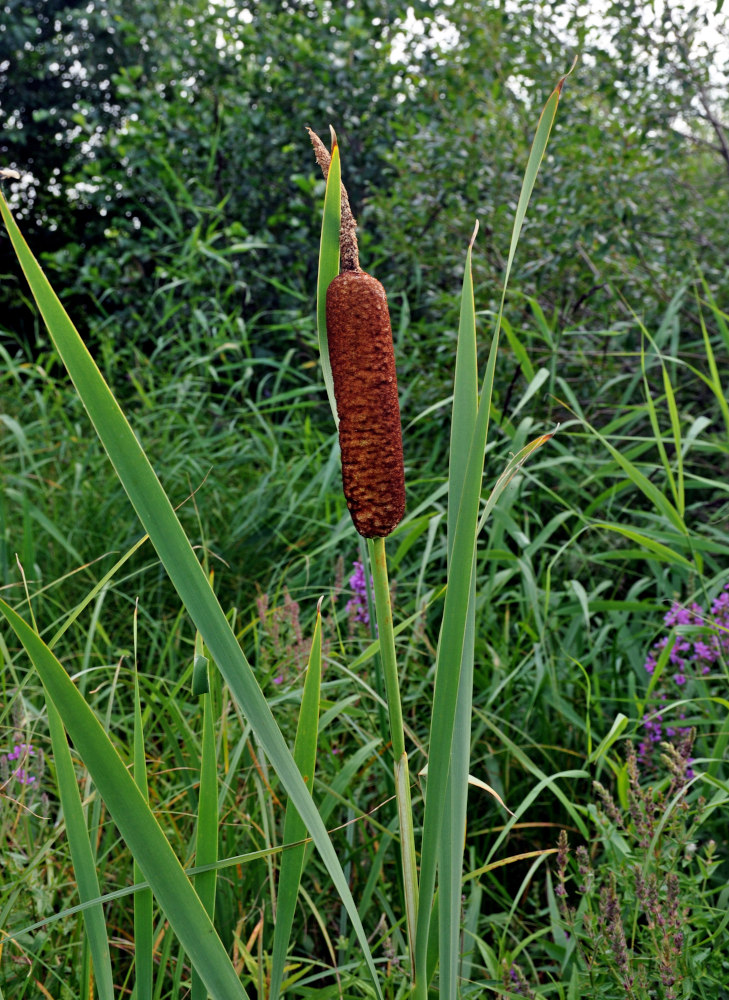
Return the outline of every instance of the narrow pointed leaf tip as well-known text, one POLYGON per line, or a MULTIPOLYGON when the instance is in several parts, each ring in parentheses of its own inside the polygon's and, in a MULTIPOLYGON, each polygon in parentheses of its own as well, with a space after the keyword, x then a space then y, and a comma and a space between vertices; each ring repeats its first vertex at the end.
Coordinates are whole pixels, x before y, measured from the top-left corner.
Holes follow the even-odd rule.
POLYGON ((571 75, 575 68, 577 64, 579 56, 575 55, 572 65, 568 71, 559 81, 555 88, 555 91, 559 97, 560 96, 564 84, 567 78, 571 75))
POLYGON ((331 144, 331 152, 333 152, 335 148, 338 144, 337 136, 333 126, 330 123, 329 130, 330 128, 331 144))
POLYGON ((472 250, 479 230, 479 222, 478 218, 475 222, 473 231, 469 245, 469 249, 472 250))
POLYGON ((515 816, 514 812, 507 806, 501 797, 491 786, 479 779, 469 774, 468 777, 468 783, 473 786, 481 789, 496 799, 501 806, 512 816, 515 816))

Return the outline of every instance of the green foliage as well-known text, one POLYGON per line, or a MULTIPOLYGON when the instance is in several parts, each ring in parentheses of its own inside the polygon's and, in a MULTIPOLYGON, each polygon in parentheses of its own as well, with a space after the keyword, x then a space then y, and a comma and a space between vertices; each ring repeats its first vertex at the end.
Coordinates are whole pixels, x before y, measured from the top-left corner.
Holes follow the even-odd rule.
POLYGON ((693 734, 687 730, 675 744, 664 744, 662 781, 656 786, 643 785, 635 753, 629 746, 619 777, 623 803, 620 807, 608 790, 596 782, 600 805, 591 811, 598 839, 589 846, 578 845, 568 885, 568 839, 561 833, 556 873, 557 883, 550 895, 552 915, 557 910, 569 936, 555 926, 555 953, 560 953, 566 982, 577 983, 579 991, 607 998, 676 998, 724 996, 727 979, 727 958, 719 943, 727 933, 726 886, 718 871, 717 844, 703 829, 710 814, 727 806, 727 788, 703 785, 709 797, 697 793, 702 784, 690 768, 693 734))
MULTIPOLYGON (((600 933, 600 912, 616 894, 638 997, 641 969, 657 971, 673 944, 649 926, 631 865, 661 893, 677 882, 688 914, 678 970, 692 996, 721 997, 726 871, 726 664, 668 705, 696 730, 694 773, 680 797, 661 773, 632 784, 615 748, 619 739, 640 740, 657 694, 643 665, 673 601, 707 607, 726 582, 727 452, 726 169, 716 128, 724 109, 696 5, 672 3, 662 24, 644 4, 610 4, 598 38, 570 2, 533 3, 528 20, 515 5, 414 3, 410 23, 423 34, 403 47, 403 19, 386 4, 252 3, 236 7, 115 3, 116 20, 64 3, 1 80, 6 165, 31 168, 31 181, 6 184, 49 273, 57 280, 174 502, 288 743, 293 746, 316 603, 322 593, 322 684, 315 802, 350 883, 387 995, 404 991, 408 950, 373 638, 348 610, 346 576, 358 552, 340 490, 331 416, 317 370, 313 292, 322 185, 302 125, 337 125, 369 267, 386 283, 393 309, 406 445, 409 513, 389 546, 395 631, 417 840, 446 568, 446 432, 464 244, 478 214, 482 228, 473 259, 479 330, 496 314, 513 211, 537 106, 571 61, 570 43, 582 53, 539 177, 539 213, 523 228, 495 371, 481 517, 493 486, 503 490, 475 552, 474 729, 459 734, 471 753, 466 838, 467 874, 455 913, 458 982, 462 995, 624 995, 615 931, 600 933), (562 913, 545 860, 562 826, 592 848, 593 889, 583 895, 566 868, 569 913, 562 913), (44 115, 23 117, 25 136, 9 125, 20 79, 19 66, 43 96, 44 115), (73 44, 88 73, 78 91, 60 51, 73 44), (615 816, 595 808, 592 780, 614 787, 615 816), (559 432, 522 469, 518 459, 559 421, 559 432), (661 835, 646 848, 635 823, 641 809, 661 835), (109 76, 108 100, 97 100, 100 76, 109 76)), ((210 692, 207 721, 190 691, 196 639, 148 542, 133 550, 141 532, 27 303, 17 275, 4 260, 0 438, 0 564, 2 597, 46 627, 69 625, 54 649, 117 744, 131 748, 143 728, 151 808, 186 869, 195 862, 197 781, 212 713, 217 741, 219 834, 215 926, 246 990, 264 992, 274 950, 275 884, 284 835, 285 792, 226 687, 210 692), (139 722, 132 697, 131 649, 139 665, 139 722)), ((0 985, 8 997, 85 996, 93 976, 56 786, 60 764, 51 751, 42 691, 13 640, 3 634, 0 675, 2 918, 0 985), (38 785, 12 782, 11 749, 33 745, 38 785)), ((366 970, 322 862, 306 848, 283 996, 366 996, 366 970)), ((73 749, 72 758, 89 815, 117 989, 134 988, 130 891, 132 860, 73 749)), ((158 997, 179 1000, 191 987, 190 969, 162 915, 140 910, 158 997)), ((0 62, 33 38, 39 5, 7 3, 0 62)), ((480 338, 475 359, 484 367, 490 342, 480 338)))

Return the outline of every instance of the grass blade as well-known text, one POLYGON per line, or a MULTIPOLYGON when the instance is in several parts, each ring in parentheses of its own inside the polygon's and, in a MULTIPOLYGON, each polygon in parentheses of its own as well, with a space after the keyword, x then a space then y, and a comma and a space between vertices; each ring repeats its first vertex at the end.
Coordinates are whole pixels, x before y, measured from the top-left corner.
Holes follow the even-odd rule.
MULTIPOLYGON (((82 803, 80 790, 62 721, 51 699, 45 698, 52 749, 56 770, 57 783, 78 891, 82 904, 98 899, 100 892, 94 851, 82 803)), ((103 906, 99 904, 84 910, 83 915, 87 943, 90 951, 100 1000, 113 1000, 114 993, 110 951, 103 906)))
POLYGON ((694 572, 696 568, 694 563, 672 548, 642 533, 615 523, 597 521, 592 526, 615 532, 645 548, 657 560, 664 563, 681 565, 694 572))
MULTIPOLYGON (((711 380, 704 378, 705 382, 711 387, 721 411, 724 421, 726 435, 729 436, 729 405, 726 394, 723 389, 719 372, 711 342, 701 306, 701 302, 697 292, 696 296, 698 312, 709 370, 711 375, 711 380)), ((709 307, 714 315, 718 326, 724 338, 725 343, 729 346, 729 330, 724 320, 723 315, 716 305, 704 278, 702 282, 707 298, 709 307)))
POLYGON ((659 488, 652 483, 628 457, 624 455, 602 434, 587 421, 585 417, 574 412, 585 426, 605 447, 633 484, 676 529, 681 535, 687 535, 686 526, 679 512, 659 488))
MULTIPOLYGON (((214 866, 218 859, 218 830, 219 826, 216 749, 213 716, 213 697, 211 691, 209 661, 204 654, 202 638, 198 632, 195 639, 195 656, 197 673, 204 687, 201 697, 203 712, 203 725, 195 856, 196 866, 214 866)), ((195 888, 206 911, 212 920, 214 916, 217 881, 217 872, 214 867, 208 871, 195 876, 195 888)), ((199 973, 193 968, 191 991, 191 1000, 206 1000, 206 991, 199 973)))
MULTIPOLYGON (((79 787, 62 721, 52 701, 49 697, 46 702, 49 728, 56 772, 58 788, 79 896, 82 903, 97 898, 100 894, 95 858, 92 850, 80 795, 79 787)), ((83 916, 100 1000, 113 1000, 114 994, 109 944, 103 908, 100 904, 84 911, 83 916)))
MULTIPOLYGON (((148 888, 134 894, 134 962, 135 982, 133 1000, 152 1000, 153 992, 154 946, 153 907, 153 894, 148 888)), ((134 719, 133 742, 133 778, 145 802, 149 805, 147 772, 137 657, 138 645, 138 607, 134 609, 134 719)), ((136 860, 133 864, 133 875, 135 884, 143 880, 143 873, 136 860)))
MULTIPOLYGON (((270 1000, 278 1000, 281 988, 291 930, 293 922, 303 868, 306 846, 302 841, 306 835, 306 828, 293 804, 289 802, 286 809, 283 839, 285 844, 297 844, 286 849, 282 856, 278 887, 278 904, 275 921, 270 990, 270 1000)), ((305 679, 301 707, 295 740, 294 757, 308 788, 312 790, 316 760, 322 664, 321 599, 318 604, 315 626, 305 679)))
POLYGON ((531 455, 553 437, 553 433, 547 433, 531 441, 512 457, 494 486, 482 513, 478 528, 480 532, 502 493, 525 462, 531 455))
POLYGON ((679 514, 683 516, 685 509, 685 503, 683 477, 683 467, 680 436, 680 426, 672 389, 665 366, 656 346, 645 329, 642 329, 641 350, 641 368, 647 408, 654 438, 672 495, 679 514), (645 350, 645 339, 649 339, 657 354, 661 368, 664 387, 674 433, 675 456, 678 467, 678 481, 674 475, 666 450, 658 419, 658 415, 649 384, 645 350))
POLYGON ((341 163, 338 145, 334 145, 327 179, 321 237, 317 286, 317 325, 323 378, 335 422, 338 427, 338 419, 328 347, 326 320, 326 291, 330 283, 339 274, 339 236, 341 221, 341 163))

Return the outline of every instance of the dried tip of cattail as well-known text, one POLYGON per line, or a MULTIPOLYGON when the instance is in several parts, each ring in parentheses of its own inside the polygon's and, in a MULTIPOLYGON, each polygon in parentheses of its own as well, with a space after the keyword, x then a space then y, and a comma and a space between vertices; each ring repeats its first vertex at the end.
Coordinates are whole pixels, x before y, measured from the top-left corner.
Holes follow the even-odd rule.
POLYGON ((316 162, 320 167, 325 178, 327 177, 331 160, 331 157, 328 150, 315 131, 308 126, 305 126, 310 138, 314 150, 316 162))
POLYGON ((329 127, 330 131, 331 147, 331 151, 333 154, 334 148, 338 145, 336 133, 333 126, 330 123, 329 127))
POLYGON ((339 274, 329 285, 326 298, 326 317, 329 353, 337 405, 344 494, 356 529, 364 537, 383 537, 389 534, 402 519, 405 509, 405 492, 402 438, 392 336, 386 294, 380 282, 361 270, 346 270, 339 274))
POLYGON ((469 245, 469 249, 472 249, 475 243, 476 238, 479 230, 479 220, 477 219, 475 223, 474 229, 472 235, 469 245))
MULTIPOLYGON (((358 250, 356 234, 356 221, 352 213, 346 189, 342 183, 341 190, 341 211, 340 252, 341 270, 359 270, 358 250)), ((327 179, 331 162, 331 154, 317 134, 310 127, 306 126, 311 140, 317 162, 322 170, 323 176, 327 179)), ((337 144, 336 134, 330 125, 332 137, 332 152, 337 144)))
POLYGON ((317 603, 317 615, 321 615, 321 610, 324 598, 324 595, 321 595, 317 603))

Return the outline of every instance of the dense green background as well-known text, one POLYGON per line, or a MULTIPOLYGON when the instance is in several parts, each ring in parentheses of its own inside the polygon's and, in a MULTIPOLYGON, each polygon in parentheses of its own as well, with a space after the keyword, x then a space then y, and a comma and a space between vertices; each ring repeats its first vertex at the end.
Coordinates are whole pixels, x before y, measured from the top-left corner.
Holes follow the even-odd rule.
MULTIPOLYGON (((302 2, 210 3, 206 0, 18 3, 4 3, 0 40, 0 161, 27 174, 14 196, 20 220, 93 334, 119 343, 153 341, 192 321, 213 337, 220 323, 216 308, 253 325, 308 317, 322 185, 308 148, 304 124, 325 135, 330 122, 339 132, 352 200, 362 228, 363 258, 383 280, 396 304, 405 295, 413 322, 448 323, 462 263, 462 248, 476 216, 482 224, 478 265, 482 307, 496 302, 508 233, 535 115, 556 80, 580 54, 541 179, 540 204, 523 241, 515 287, 535 294, 556 325, 592 329, 625 317, 617 293, 650 319, 698 262, 713 286, 726 282, 725 221, 729 156, 722 121, 726 111, 724 18, 713 16, 720 3, 669 3, 662 12, 636 0, 607 4, 599 16, 575 0, 527 3, 415 3, 407 7, 377 0, 356 3, 302 2), (196 266, 185 272, 187 254, 195 254, 196 266), (187 315, 203 300, 202 315, 187 315)), ((0 292, 5 327, 35 336, 11 278, 0 292)), ((3 243, 3 273, 13 272, 3 243)), ((263 332, 253 342, 266 352, 263 332)))
MULTIPOLYGON (((400 381, 408 496, 408 517, 389 544, 396 621, 423 612, 398 642, 405 715, 414 747, 426 740, 445 562, 443 487, 448 464, 448 410, 465 250, 476 218, 481 222, 473 259, 481 345, 485 362, 523 173, 540 109, 576 54, 514 264, 498 361, 485 482, 487 488, 528 439, 563 425, 507 490, 479 547, 473 770, 514 806, 540 787, 526 826, 511 831, 508 854, 551 847, 570 817, 542 779, 584 764, 622 712, 637 743, 650 702, 644 661, 673 598, 709 607, 726 582, 729 466, 727 193, 729 185, 727 17, 717 2, 606 2, 599 16, 579 2, 278 2, 16 0, 0 5, 0 163, 24 174, 3 184, 24 233, 111 383, 175 505, 198 492, 179 512, 288 737, 294 728, 301 671, 317 598, 324 592, 325 706, 343 704, 320 734, 321 786, 330 788, 377 727, 364 684, 375 683, 370 662, 352 678, 345 667, 367 644, 367 632, 345 609, 358 544, 341 495, 336 437, 318 368, 314 295, 324 185, 304 128, 338 130, 345 179, 360 226, 361 262, 386 286, 391 306, 400 381)), ((0 587, 20 607, 24 599, 21 562, 41 631, 60 621, 139 535, 138 524, 48 343, 4 233, 0 237, 0 587)), ((128 673, 132 615, 139 598, 141 685, 152 719, 149 751, 158 811, 182 857, 193 836, 181 816, 195 812, 196 708, 172 682, 192 664, 191 629, 153 553, 143 547, 58 647, 65 666, 81 675, 90 700, 123 734, 129 727, 129 684, 108 690, 110 663, 128 673)), ((550 912, 544 883, 517 863, 480 879, 469 898, 483 966, 497 979, 516 956, 536 985, 571 976, 563 941, 542 938, 550 912), (534 959, 520 949, 535 934, 534 959)), ((45 819, 9 830, 11 874, 34 888, 9 908, 18 926, 70 905, 72 873, 55 831, 53 798, 45 819), (53 843, 51 866, 33 860, 45 842, 53 843)), ((709 934, 726 908, 726 814, 715 804, 704 815, 722 865, 703 882, 686 873, 700 995, 715 1000, 726 972, 709 934)), ((240 851, 240 816, 252 846, 269 846, 280 819, 252 748, 246 747, 220 826, 222 853, 240 851)), ((700 729, 695 755, 716 782, 726 782, 726 731, 724 666, 685 687, 684 722, 700 729)), ((0 701, 2 734, 46 742, 42 693, 13 650, 0 701)), ((71 944, 30 940, 33 974, 56 995, 63 980, 77 997, 79 924, 67 920, 71 944)), ((297 951, 330 962, 315 907, 335 940, 340 919, 315 861, 307 885, 315 902, 297 932, 297 951)), ((235 872, 221 885, 217 922, 229 946, 242 908, 258 906, 264 861, 235 872)), ((388 774, 369 758, 347 782, 337 823, 381 806, 389 795, 388 774)), ((593 861, 618 870, 622 846, 598 821, 589 781, 563 784, 575 811, 594 827, 593 861)), ((473 794, 467 842, 474 868, 493 850, 504 818, 490 797, 473 794)), ((336 834, 358 893, 378 846, 376 826, 336 834)), ((100 875, 112 884, 129 860, 110 823, 99 837, 100 875)), ((390 857, 365 918, 371 931, 397 897, 397 868, 390 857)), ((32 989, 33 977, 9 964, 8 996, 32 989)), ((620 768, 615 755, 588 764, 607 785, 620 768)), ((163 948, 173 971, 160 996, 181 996, 168 934, 163 948)), ((599 979, 579 986, 607 999, 625 993, 599 979)), ((221 728, 239 733, 239 721, 223 701, 221 728)), ((666 837, 666 865, 680 867, 680 850, 666 837)), ((676 695, 669 678, 650 693, 676 695)), ((661 780, 656 759, 645 776, 661 780)))

